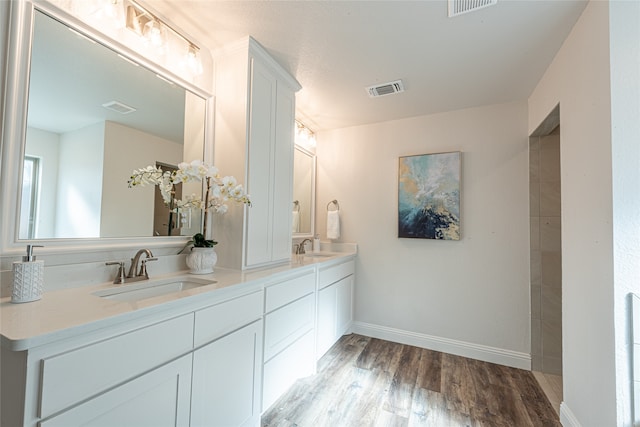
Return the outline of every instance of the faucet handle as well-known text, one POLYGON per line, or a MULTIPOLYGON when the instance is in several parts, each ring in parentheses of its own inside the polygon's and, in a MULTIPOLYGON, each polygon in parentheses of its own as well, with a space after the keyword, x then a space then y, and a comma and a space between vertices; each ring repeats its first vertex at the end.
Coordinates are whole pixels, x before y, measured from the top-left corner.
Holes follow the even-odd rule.
POLYGON ((112 262, 106 262, 105 265, 117 265, 119 266, 116 277, 114 279, 113 283, 116 284, 120 284, 125 283, 125 263, 122 261, 114 261, 112 262))
POLYGON ((147 271, 146 264, 148 261, 156 261, 159 259, 156 257, 151 257, 141 260, 141 265, 138 273, 137 276, 143 276, 146 278, 150 277, 149 276, 147 271))

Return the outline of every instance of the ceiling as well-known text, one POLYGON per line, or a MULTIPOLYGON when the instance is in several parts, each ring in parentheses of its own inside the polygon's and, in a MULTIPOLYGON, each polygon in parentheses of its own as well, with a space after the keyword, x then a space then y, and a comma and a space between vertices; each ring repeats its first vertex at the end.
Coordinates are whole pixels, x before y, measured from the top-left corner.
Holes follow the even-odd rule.
POLYGON ((315 131, 344 127, 525 99, 529 96, 587 4, 585 0, 498 0, 498 4, 452 18, 447 17, 447 0, 415 1, 265 1, 149 0, 145 3, 206 47, 215 49, 248 35, 252 36, 301 83, 303 88, 297 95, 298 116, 315 131), (371 99, 364 88, 402 78, 406 92, 371 99))

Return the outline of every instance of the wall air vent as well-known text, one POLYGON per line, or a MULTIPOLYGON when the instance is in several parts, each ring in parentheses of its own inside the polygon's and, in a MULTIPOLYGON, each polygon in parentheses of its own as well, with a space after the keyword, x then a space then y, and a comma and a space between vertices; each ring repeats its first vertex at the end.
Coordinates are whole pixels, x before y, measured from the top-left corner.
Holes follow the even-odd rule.
POLYGON ((448 0, 448 16, 453 17, 470 12, 494 5, 497 3, 497 0, 448 0))
POLYGON ((396 93, 404 92, 404 88, 403 84, 401 80, 391 82, 372 86, 365 88, 370 97, 376 97, 388 95, 396 93))
POLYGON ((106 103, 102 104, 103 107, 121 114, 128 114, 136 111, 136 108, 134 108, 125 104, 121 103, 117 101, 111 101, 106 103))

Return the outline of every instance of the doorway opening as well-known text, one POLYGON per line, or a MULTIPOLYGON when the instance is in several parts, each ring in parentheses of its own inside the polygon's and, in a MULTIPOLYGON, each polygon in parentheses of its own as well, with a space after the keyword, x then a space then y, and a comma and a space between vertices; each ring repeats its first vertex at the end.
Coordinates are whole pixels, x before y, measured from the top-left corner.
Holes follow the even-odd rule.
POLYGON ((557 412, 562 399, 562 273, 561 230, 561 173, 560 150, 560 113, 558 105, 529 138, 530 214, 530 244, 531 342, 532 370, 557 412))

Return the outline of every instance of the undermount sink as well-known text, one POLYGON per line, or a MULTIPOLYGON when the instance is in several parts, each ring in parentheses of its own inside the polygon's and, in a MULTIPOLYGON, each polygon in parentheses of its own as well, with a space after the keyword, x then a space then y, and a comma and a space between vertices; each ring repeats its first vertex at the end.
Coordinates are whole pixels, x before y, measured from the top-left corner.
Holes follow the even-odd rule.
POLYGON ((310 258, 318 258, 329 257, 333 256, 333 254, 323 253, 305 253, 304 256, 310 258))
POLYGON ((216 280, 208 280, 189 277, 176 277, 169 279, 140 282, 133 284, 125 284, 115 287, 99 291, 93 293, 93 295, 103 298, 120 301, 136 301, 191 289, 216 283, 216 280))

